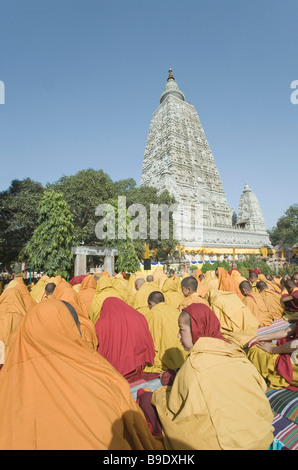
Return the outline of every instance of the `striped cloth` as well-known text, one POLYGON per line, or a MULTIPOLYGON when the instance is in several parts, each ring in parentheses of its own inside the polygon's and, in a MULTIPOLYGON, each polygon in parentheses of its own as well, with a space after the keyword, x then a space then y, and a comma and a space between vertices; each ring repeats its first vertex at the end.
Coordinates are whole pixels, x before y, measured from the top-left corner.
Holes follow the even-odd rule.
POLYGON ((275 412, 273 421, 273 425, 275 429, 274 434, 275 442, 279 442, 286 448, 290 450, 298 450, 298 427, 296 423, 281 415, 275 412))
POLYGON ((270 325, 266 327, 259 327, 257 333, 258 335, 272 333, 272 332, 284 329, 291 325, 291 324, 282 318, 278 318, 280 319, 273 320, 275 321, 270 325))
POLYGON ((274 416, 273 425, 275 429, 274 434, 275 442, 281 443, 284 448, 291 450, 298 450, 298 392, 285 389, 267 389, 266 394, 271 406, 274 416))
POLYGON ((271 407, 274 412, 279 414, 283 416, 292 421, 298 425, 298 391, 294 391, 286 389, 268 389, 266 392, 267 398, 269 399, 271 407))

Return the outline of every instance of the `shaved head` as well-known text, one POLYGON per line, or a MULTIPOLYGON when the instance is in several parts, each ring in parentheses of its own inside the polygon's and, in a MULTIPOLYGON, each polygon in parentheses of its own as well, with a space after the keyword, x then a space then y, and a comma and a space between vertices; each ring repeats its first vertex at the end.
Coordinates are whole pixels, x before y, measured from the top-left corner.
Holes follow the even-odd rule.
POLYGON ((139 290, 141 286, 145 283, 145 280, 141 278, 137 279, 135 282, 135 286, 136 290, 139 290))
POLYGON ((196 278, 192 276, 189 276, 185 278, 181 281, 181 288, 191 289, 194 292, 196 292, 198 287, 198 283, 196 278))

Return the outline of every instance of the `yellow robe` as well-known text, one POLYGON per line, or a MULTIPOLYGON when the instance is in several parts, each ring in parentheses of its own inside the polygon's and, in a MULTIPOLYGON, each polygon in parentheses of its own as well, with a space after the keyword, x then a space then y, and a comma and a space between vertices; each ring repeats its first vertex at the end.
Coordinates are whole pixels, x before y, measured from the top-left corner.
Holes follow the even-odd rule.
POLYGON ((269 311, 264 299, 263 295, 257 291, 258 292, 252 292, 251 294, 244 297, 243 302, 251 311, 257 319, 259 326, 268 326, 272 324, 274 320, 273 314, 269 311))
POLYGON ((180 312, 185 308, 193 303, 201 303, 208 306, 209 308, 209 304, 208 301, 204 298, 202 297, 196 292, 184 298, 179 307, 180 312))
POLYGON ((233 293, 210 289, 207 298, 211 308, 219 320, 221 325, 221 332, 225 339, 232 341, 241 347, 245 347, 251 339, 257 335, 258 326, 258 321, 248 308, 243 303, 237 295, 233 293))
POLYGON ((170 305, 178 309, 179 309, 180 304, 184 301, 184 296, 181 289, 181 281, 179 277, 175 276, 168 278, 164 283, 162 288, 162 292, 164 295, 166 304, 170 305))
POLYGON ((291 384, 283 377, 279 374, 275 368, 275 364, 279 354, 272 354, 265 351, 257 346, 254 346, 248 350, 248 358, 254 365, 259 372, 266 380, 268 384, 268 387, 273 388, 280 389, 285 388, 291 385, 298 387, 298 365, 292 364, 293 374, 293 380, 291 384))
POLYGON ((124 300, 117 290, 113 286, 111 277, 106 276, 102 276, 98 280, 94 298, 91 304, 89 313, 89 317, 95 326, 97 321, 100 316, 100 313, 104 300, 109 297, 115 297, 124 300))
POLYGON ((205 275, 205 278, 201 281, 203 285, 207 286, 210 289, 218 289, 218 279, 215 274, 215 271, 207 271, 205 275))
POLYGON ((178 322, 179 310, 163 302, 161 302, 152 308, 146 317, 150 332, 152 336, 155 348, 155 353, 154 364, 151 366, 146 366, 144 370, 146 372, 161 372, 170 369, 176 370, 181 367, 187 355, 177 336, 179 331, 178 322))
POLYGON ((150 293, 156 291, 162 292, 161 291, 158 285, 154 282, 146 282, 139 288, 141 289, 137 290, 132 300, 132 307, 136 310, 141 313, 146 317, 149 314, 150 310, 148 304, 148 298, 150 293))
POLYGON ((275 319, 281 318, 284 312, 284 303, 283 305, 281 298, 282 300, 281 294, 278 293, 268 289, 265 289, 265 290, 261 292, 264 302, 266 305, 268 309, 273 316, 274 320, 275 319))
POLYGON ((199 339, 191 349, 187 358, 176 376, 172 387, 163 387, 153 392, 152 403, 156 408, 162 425, 164 441, 167 450, 267 450, 273 440, 273 429, 272 425, 273 415, 269 402, 265 394, 266 388, 265 382, 255 368, 246 357, 244 352, 235 345, 227 343, 219 339, 203 337, 199 339))

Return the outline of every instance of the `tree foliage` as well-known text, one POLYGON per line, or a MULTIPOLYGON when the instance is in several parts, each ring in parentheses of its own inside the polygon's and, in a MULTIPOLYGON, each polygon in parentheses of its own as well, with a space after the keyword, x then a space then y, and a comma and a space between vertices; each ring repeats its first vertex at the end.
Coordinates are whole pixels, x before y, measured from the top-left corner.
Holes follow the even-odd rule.
POLYGON ((298 204, 294 204, 288 208, 283 216, 278 219, 276 226, 269 233, 271 243, 275 246, 281 242, 288 245, 292 246, 298 243, 298 204))
POLYGON ((29 263, 32 269, 40 270, 51 276, 61 275, 66 278, 72 265, 71 247, 73 242, 73 216, 67 204, 64 200, 62 194, 51 190, 46 190, 40 204, 38 214, 37 226, 31 238, 21 254, 29 263))
POLYGON ((17 259, 20 252, 32 235, 37 223, 38 213, 38 207, 44 192, 44 188, 40 183, 32 181, 29 177, 23 180, 13 180, 10 186, 7 190, 0 193, 0 257, 1 261, 4 265, 8 265, 17 259))

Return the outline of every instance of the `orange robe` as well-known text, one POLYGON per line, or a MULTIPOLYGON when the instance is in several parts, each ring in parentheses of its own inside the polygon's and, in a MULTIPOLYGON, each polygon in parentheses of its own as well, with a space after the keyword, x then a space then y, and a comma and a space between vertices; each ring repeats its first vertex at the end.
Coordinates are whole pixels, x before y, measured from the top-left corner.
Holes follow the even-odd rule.
POLYGON ((80 299, 78 295, 69 283, 65 282, 66 283, 60 283, 55 289, 52 297, 61 301, 66 301, 74 308, 77 313, 79 320, 81 332, 82 339, 91 350, 96 351, 98 344, 98 340, 94 324, 92 322, 83 312, 83 308, 80 299))
POLYGON ((10 288, 14 287, 19 290, 20 293, 23 299, 26 311, 27 313, 30 309, 30 308, 37 304, 36 303, 36 302, 31 296, 28 289, 25 284, 22 278, 21 277, 17 277, 12 281, 7 286, 6 290, 10 288))
POLYGON ((83 280, 80 287, 78 294, 81 304, 82 309, 82 313, 87 317, 85 318, 89 318, 89 312, 91 304, 95 295, 97 282, 96 281, 92 275, 87 275, 83 280))
POLYGON ((132 397, 128 382, 102 357, 95 351, 90 351, 83 342, 76 324, 66 307, 55 298, 35 305, 24 319, 18 333, 14 347, 0 374, 0 449, 5 450, 156 450, 162 450, 162 443, 152 436, 142 412, 132 397))
POLYGON ((244 297, 241 293, 238 282, 231 276, 228 273, 224 268, 220 267, 218 269, 218 290, 235 293, 242 301, 244 297))
POLYGON ((6 289, 0 297, 0 339, 4 344, 5 360, 6 360, 15 340, 16 334, 23 319, 27 313, 23 299, 17 287, 13 288, 6 289))

